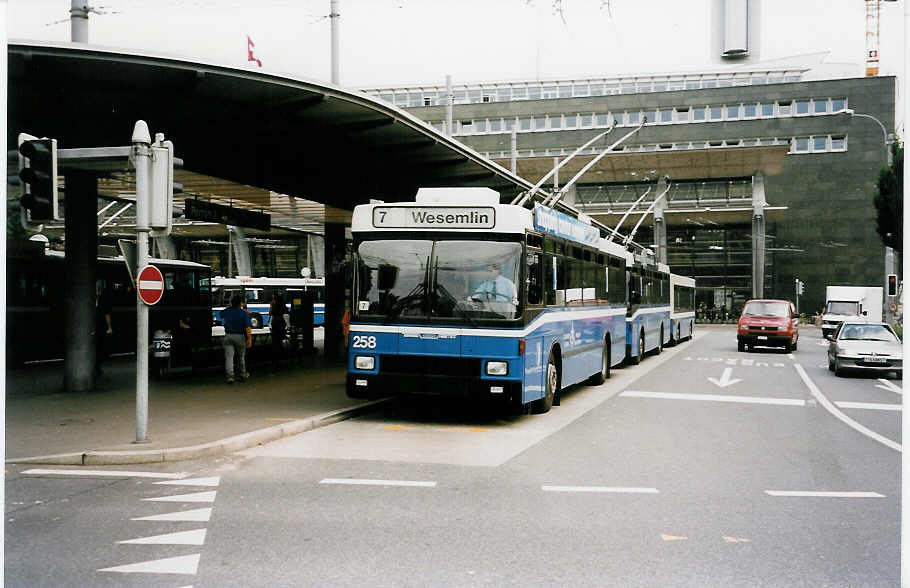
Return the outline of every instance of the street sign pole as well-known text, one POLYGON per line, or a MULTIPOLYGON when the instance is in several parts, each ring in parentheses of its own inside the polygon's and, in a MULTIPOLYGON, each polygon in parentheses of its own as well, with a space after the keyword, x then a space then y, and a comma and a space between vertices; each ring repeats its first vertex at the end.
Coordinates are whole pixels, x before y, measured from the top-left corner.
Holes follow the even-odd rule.
MULTIPOLYGON (((135 123, 132 139, 132 149, 133 161, 136 171, 136 192, 137 270, 145 267, 148 263, 149 221, 150 178, 151 153, 150 149, 151 137, 146 123, 140 120, 135 123)), ((148 405, 148 333, 149 329, 148 306, 140 299, 138 286, 137 290, 136 387, 136 443, 147 443, 148 405)))

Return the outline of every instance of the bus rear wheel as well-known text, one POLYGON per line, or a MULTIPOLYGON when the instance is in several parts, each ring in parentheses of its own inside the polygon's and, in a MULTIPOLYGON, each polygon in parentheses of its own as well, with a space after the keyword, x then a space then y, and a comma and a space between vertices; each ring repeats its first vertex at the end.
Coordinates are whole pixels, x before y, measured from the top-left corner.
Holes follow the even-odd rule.
POLYGON ((599 385, 604 383, 610 376, 610 358, 611 360, 609 337, 604 343, 604 346, 602 352, 602 359, 601 370, 597 373, 591 376, 588 382, 592 385, 599 385))
POLYGON ((643 329, 640 333, 638 351, 636 355, 630 357, 630 362, 632 365, 636 365, 640 364, 643 358, 644 354, 645 338, 643 329))
POLYGON ((559 371, 553 351, 551 351, 547 362, 545 378, 545 393, 544 397, 532 403, 532 412, 536 414, 542 414, 548 412, 553 405, 554 399, 559 391, 559 371))

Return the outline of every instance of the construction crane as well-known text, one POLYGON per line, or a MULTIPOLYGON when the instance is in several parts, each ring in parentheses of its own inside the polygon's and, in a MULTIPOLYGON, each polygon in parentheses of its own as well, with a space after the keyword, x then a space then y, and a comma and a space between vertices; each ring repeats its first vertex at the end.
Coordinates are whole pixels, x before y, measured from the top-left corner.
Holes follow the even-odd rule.
POLYGON ((881 0, 865 0, 866 22, 866 77, 873 77, 878 75, 879 71, 879 19, 881 4, 881 0))

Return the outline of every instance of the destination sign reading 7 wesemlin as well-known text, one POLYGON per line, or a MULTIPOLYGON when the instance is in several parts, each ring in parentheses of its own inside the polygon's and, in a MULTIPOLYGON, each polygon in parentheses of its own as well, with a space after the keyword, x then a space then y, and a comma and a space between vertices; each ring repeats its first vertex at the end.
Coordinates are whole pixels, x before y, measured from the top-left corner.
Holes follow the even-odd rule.
POLYGON ((495 209, 491 207, 375 207, 373 211, 373 225, 377 228, 383 228, 464 229, 468 228, 491 229, 495 227, 495 209))

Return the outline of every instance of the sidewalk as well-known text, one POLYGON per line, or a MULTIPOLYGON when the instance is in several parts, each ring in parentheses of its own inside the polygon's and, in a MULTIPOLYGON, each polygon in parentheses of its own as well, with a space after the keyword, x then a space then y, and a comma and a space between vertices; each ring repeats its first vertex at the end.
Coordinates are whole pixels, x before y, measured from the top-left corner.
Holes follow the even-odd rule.
POLYGON ((250 381, 227 385, 221 369, 213 368, 192 373, 189 369, 177 370, 162 378, 149 378, 148 443, 136 444, 135 357, 109 359, 95 391, 87 393, 63 393, 63 362, 14 368, 6 372, 6 458, 8 462, 83 465, 124 464, 182 460, 226 453, 343 420, 370 409, 375 402, 352 400, 344 394, 345 366, 341 361, 327 362, 321 353, 298 361, 287 360, 275 371, 270 363, 250 365, 250 381))

